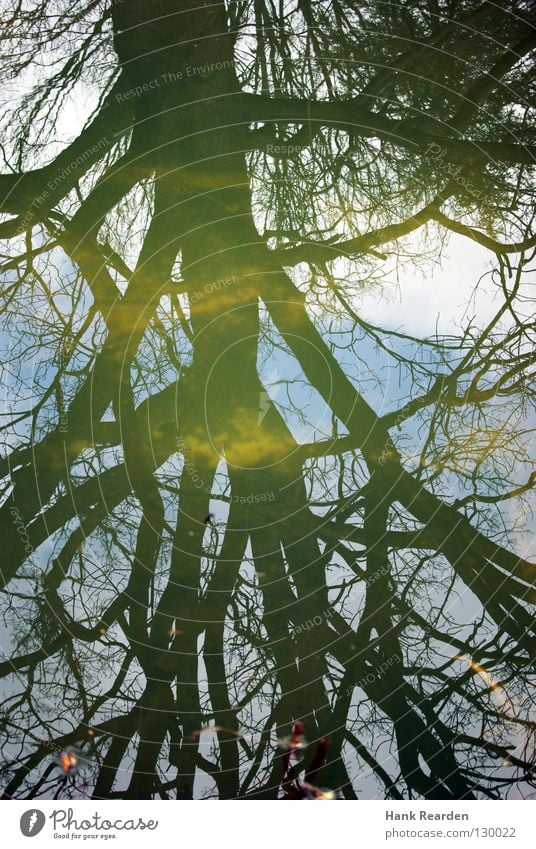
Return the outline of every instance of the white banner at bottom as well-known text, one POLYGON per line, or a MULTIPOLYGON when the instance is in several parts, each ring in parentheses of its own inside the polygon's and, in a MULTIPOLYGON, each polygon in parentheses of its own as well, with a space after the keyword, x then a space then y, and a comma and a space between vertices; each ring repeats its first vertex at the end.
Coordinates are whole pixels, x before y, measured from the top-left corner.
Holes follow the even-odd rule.
POLYGON ((5 847, 60 848, 69 844, 104 846, 125 849, 136 846, 153 847, 181 847, 185 842, 201 849, 236 849, 251 845, 258 849, 278 849, 283 840, 313 849, 394 847, 414 849, 431 847, 457 849, 485 847, 509 847, 513 849, 531 849, 536 845, 534 821, 536 811, 535 802, 509 801, 451 802, 414 802, 350 801, 329 805, 302 805, 272 801, 82 801, 70 802, 60 801, 4 801, 2 809, 2 842, 5 847))

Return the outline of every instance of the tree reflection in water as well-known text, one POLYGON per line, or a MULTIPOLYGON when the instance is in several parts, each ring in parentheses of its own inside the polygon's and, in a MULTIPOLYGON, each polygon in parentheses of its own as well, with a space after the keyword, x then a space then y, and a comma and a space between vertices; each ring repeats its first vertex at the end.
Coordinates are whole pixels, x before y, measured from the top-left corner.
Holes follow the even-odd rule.
POLYGON ((419 5, 298 0, 280 7, 269 2, 90 2, 4 3, 3 78, 36 85, 7 109, 0 188, 6 397, 1 521, 4 634, 2 729, 4 798, 391 798, 465 799, 530 795, 535 787, 531 679, 536 640, 534 568, 525 555, 531 477, 527 459, 534 359, 526 284, 536 241, 531 231, 529 64, 535 42, 526 5, 427 0, 419 5), (415 324, 431 310, 432 268, 444 262, 448 242, 465 267, 455 269, 467 307, 461 326, 419 335, 379 300, 400 273, 402 293, 416 274, 427 279, 415 324), (67 111, 75 101, 87 117, 61 146, 67 111), (473 309, 474 268, 482 268, 487 314, 473 309))

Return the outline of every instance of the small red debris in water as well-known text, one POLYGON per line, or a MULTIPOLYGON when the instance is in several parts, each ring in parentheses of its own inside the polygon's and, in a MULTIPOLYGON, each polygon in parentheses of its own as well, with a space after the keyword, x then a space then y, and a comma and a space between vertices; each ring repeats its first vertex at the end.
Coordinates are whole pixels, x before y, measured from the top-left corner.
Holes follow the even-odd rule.
POLYGON ((78 765, 78 758, 74 752, 68 751, 70 752, 62 752, 59 756, 60 765, 64 773, 67 774, 75 770, 78 765))

